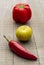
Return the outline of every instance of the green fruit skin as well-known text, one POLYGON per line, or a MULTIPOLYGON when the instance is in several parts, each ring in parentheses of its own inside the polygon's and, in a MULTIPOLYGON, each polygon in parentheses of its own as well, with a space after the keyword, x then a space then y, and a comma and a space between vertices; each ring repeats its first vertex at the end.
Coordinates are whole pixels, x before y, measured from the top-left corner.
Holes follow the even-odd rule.
POLYGON ((27 41, 31 38, 32 34, 32 30, 29 26, 25 25, 23 25, 19 27, 16 29, 16 37, 21 41, 27 41))

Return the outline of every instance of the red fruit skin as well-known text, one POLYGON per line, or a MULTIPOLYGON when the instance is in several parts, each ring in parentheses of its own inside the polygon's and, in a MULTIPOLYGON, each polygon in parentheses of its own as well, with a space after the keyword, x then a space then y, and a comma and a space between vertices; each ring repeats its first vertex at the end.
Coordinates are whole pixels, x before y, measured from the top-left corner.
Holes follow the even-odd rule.
POLYGON ((12 39, 9 43, 9 46, 13 52, 14 52, 21 57, 27 59, 33 60, 37 60, 37 57, 30 53, 23 47, 17 42, 13 40, 12 39))
POLYGON ((17 4, 17 5, 13 7, 12 14, 13 20, 16 22, 24 24, 25 23, 29 20, 30 20, 32 15, 32 11, 29 5, 27 4, 17 4), (25 6, 23 7, 25 8, 19 8, 17 7, 21 5, 25 6))

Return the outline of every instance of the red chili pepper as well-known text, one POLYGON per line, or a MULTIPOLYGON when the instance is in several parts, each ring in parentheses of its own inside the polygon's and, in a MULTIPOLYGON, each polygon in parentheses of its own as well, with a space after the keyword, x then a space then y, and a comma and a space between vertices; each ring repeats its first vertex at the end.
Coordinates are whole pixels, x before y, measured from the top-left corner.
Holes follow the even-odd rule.
POLYGON ((13 40, 11 40, 9 41, 4 34, 4 38, 9 42, 9 46, 13 52, 14 52, 20 56, 21 57, 27 59, 33 60, 37 60, 37 57, 32 54, 29 52, 17 42, 13 40))
POLYGON ((16 4, 13 8, 12 13, 13 19, 17 22, 21 23, 25 23, 29 20, 31 19, 32 13, 30 6, 27 4, 16 4))

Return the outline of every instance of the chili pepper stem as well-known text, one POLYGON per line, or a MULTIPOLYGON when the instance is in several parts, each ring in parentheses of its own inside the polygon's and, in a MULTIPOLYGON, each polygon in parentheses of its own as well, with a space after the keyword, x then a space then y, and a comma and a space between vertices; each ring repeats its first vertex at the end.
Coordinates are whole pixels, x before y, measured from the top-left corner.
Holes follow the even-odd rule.
POLYGON ((4 34, 3 36, 7 41, 8 43, 9 41, 9 40, 4 34))

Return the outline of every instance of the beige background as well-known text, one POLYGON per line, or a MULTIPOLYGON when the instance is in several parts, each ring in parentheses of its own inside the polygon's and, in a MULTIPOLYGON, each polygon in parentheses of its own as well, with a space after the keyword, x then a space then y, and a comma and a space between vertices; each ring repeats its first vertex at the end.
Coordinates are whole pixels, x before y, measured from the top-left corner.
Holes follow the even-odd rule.
POLYGON ((44 0, 0 0, 0 65, 43 65, 44 63, 44 0), (25 43, 27 44, 23 44, 21 43, 27 50, 34 54, 38 57, 38 60, 36 61, 32 61, 24 59, 21 58, 17 56, 13 53, 11 52, 8 46, 8 43, 7 42, 3 37, 4 34, 11 37, 12 39, 17 40, 16 36, 15 35, 15 31, 18 26, 21 26, 18 24, 14 23, 13 19, 12 18, 12 9, 15 4, 17 4, 18 3, 26 3, 30 4, 30 5, 32 9, 33 14, 31 20, 29 21, 28 22, 26 25, 31 26, 31 27, 33 31, 33 35, 30 41, 28 42, 25 43))

